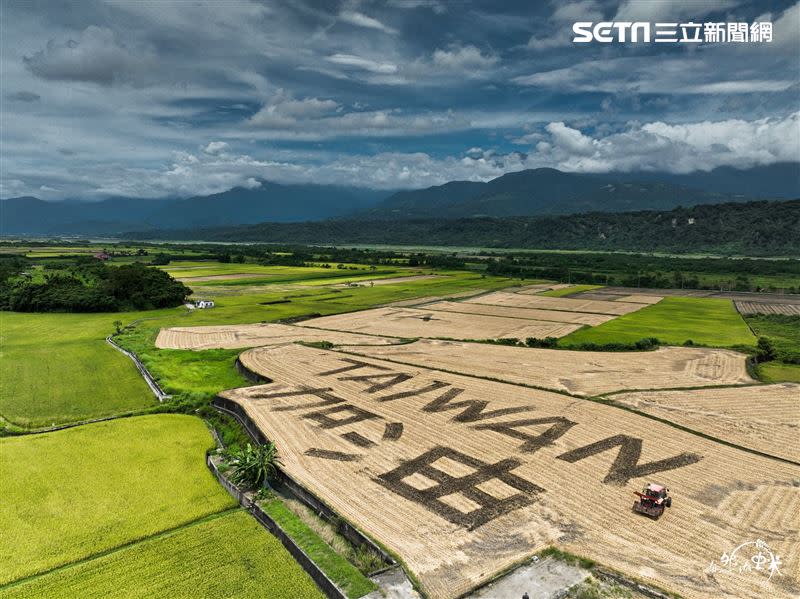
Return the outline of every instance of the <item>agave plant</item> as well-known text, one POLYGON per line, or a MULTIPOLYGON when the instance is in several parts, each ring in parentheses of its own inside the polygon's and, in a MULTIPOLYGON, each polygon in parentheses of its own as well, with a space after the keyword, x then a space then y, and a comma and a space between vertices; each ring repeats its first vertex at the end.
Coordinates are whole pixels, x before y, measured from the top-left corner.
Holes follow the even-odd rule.
POLYGON ((281 464, 275 443, 270 442, 254 447, 248 443, 245 448, 233 450, 228 453, 232 481, 236 484, 252 488, 260 487, 266 482, 277 477, 278 467, 281 464))

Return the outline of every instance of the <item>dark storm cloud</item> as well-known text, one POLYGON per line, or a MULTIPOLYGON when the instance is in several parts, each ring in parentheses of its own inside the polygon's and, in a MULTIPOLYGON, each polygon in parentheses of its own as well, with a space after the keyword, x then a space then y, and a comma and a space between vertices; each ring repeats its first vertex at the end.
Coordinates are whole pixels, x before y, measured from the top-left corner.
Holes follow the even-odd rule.
POLYGON ((20 91, 8 94, 5 96, 8 100, 22 102, 35 102, 40 100, 41 96, 35 93, 26 91, 20 91))

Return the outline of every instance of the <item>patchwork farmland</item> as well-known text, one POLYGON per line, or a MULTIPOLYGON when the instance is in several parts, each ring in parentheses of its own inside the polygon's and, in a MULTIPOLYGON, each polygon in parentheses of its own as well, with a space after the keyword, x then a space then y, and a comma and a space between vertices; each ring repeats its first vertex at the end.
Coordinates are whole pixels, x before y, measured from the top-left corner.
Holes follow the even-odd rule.
MULTIPOLYGON (((482 597, 519 599, 520 593, 494 592, 530 575, 530 557, 551 553, 539 563, 574 569, 574 555, 597 561, 598 569, 577 566, 575 580, 609 567, 630 582, 696 599, 798 595, 800 468, 793 441, 798 427, 796 386, 763 384, 767 367, 790 367, 797 344, 790 316, 741 316, 729 299, 685 298, 628 289, 536 282, 521 287, 520 279, 399 264, 285 267, 195 260, 163 267, 190 283, 195 296, 217 301, 213 310, 171 308, 114 314, 4 314, 2 417, 19 434, 61 424, 79 424, 67 430, 0 439, 2 485, 12 499, 1 507, 2 596, 223 596, 320 597, 312 567, 301 565, 219 486, 203 462, 205 454, 232 481, 235 453, 253 441, 233 418, 211 407, 240 408, 276 446, 284 479, 256 501, 346 596, 356 599, 382 585, 373 574, 395 559, 394 574, 411 594, 412 581, 423 598, 482 597), (727 572, 719 561, 723 553, 750 539, 763 539, 782 560, 774 577, 727 572), (630 510, 636 495, 648 481, 669 486, 674 504, 658 522, 650 521, 630 510), (112 333, 116 343, 136 355, 169 396, 159 403, 148 391, 132 361, 104 341, 112 333), (82 421, 167 410, 202 416, 228 450, 221 450, 198 417, 153 414, 89 424, 82 421), (770 337, 776 360, 755 364, 756 334, 770 337), (379 544, 372 554, 341 532, 350 524, 379 544), (662 343, 637 343, 657 336, 662 343)), ((563 593, 568 583, 550 580, 563 593)), ((523 589, 538 598, 536 586, 523 589)))
POLYGON ((779 530, 775 524, 792 520, 792 501, 772 506, 769 516, 757 511, 734 518, 724 509, 727 501, 764 502, 793 489, 800 475, 798 467, 735 449, 615 407, 507 384, 300 346, 257 349, 259 373, 274 383, 226 391, 221 396, 239 405, 264 433, 281 447, 285 471, 342 515, 399 555, 432 598, 448 599, 459 596, 532 553, 551 545, 589 557, 630 575, 693 598, 794 597, 800 587, 798 529, 779 530), (769 530, 769 546, 783 557, 785 566, 779 579, 708 571, 709 562, 752 535, 755 521, 769 530), (653 478, 681 491, 669 516, 650 526, 627 508, 644 481, 653 478), (660 541, 652 543, 656 525, 660 541))

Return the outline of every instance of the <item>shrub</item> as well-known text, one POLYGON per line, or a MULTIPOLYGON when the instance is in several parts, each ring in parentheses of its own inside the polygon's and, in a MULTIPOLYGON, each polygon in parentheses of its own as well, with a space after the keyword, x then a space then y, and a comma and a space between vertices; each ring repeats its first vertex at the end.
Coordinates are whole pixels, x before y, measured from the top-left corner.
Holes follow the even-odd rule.
POLYGON ((270 442, 265 444, 254 447, 249 443, 243 448, 230 450, 228 454, 231 470, 231 479, 235 484, 249 488, 256 488, 273 479, 277 476, 280 461, 275 444, 270 442))

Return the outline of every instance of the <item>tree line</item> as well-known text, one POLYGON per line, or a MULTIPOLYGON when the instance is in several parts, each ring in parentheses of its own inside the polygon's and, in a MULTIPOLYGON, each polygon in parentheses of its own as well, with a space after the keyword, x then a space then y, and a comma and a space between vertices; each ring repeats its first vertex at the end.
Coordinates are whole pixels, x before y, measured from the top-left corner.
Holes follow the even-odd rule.
POLYGON ((191 292, 189 288, 163 271, 136 263, 117 266, 111 266, 92 260, 81 259, 45 268, 43 276, 35 278, 26 268, 30 265, 23 259, 16 258, 9 260, 0 260, 0 310, 10 310, 22 312, 109 312, 165 308, 180 305, 191 292))

